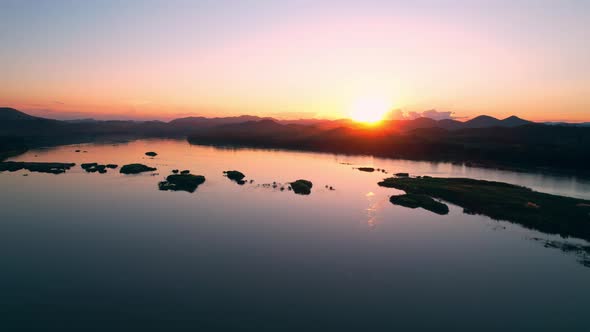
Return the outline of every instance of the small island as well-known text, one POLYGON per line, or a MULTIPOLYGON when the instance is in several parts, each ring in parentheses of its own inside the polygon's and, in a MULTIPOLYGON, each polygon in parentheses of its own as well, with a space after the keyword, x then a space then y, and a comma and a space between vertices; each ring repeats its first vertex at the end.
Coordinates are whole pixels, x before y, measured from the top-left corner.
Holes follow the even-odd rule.
POLYGON ((120 172, 120 173, 125 174, 138 174, 144 172, 149 172, 157 170, 156 168, 150 167, 142 164, 136 163, 132 164, 128 164, 121 167, 120 172))
POLYGON ((69 163, 47 162, 25 162, 8 161, 4 162, 0 162, 0 172, 6 171, 13 172, 18 171, 24 169, 33 172, 45 173, 54 174, 60 174, 64 173, 72 167, 75 166, 75 163, 69 163))
POLYGON ((291 187, 294 192, 294 193, 302 195, 309 195, 313 186, 312 182, 307 180, 301 179, 295 181, 290 183, 291 187))
POLYGON ((374 172, 375 170, 375 168, 371 167, 359 167, 357 168, 359 171, 368 172, 374 172))
POLYGON ((97 172, 101 174, 103 174, 107 172, 106 167, 107 169, 107 165, 103 165, 96 163, 83 163, 85 164, 81 164, 81 168, 85 170, 86 172, 93 173, 97 172))
POLYGON ((150 151, 151 152, 146 152, 145 155, 147 156, 154 157, 158 155, 156 152, 150 151))
POLYGON ((160 190, 165 191, 185 191, 191 193, 195 192, 199 185, 205 182, 205 177, 201 175, 185 174, 172 174, 167 177, 165 181, 159 182, 158 186, 160 190))
POLYGON ((225 171, 223 172, 226 177, 231 180, 239 184, 240 185, 242 185, 246 183, 246 181, 242 180, 246 177, 245 176, 242 172, 235 170, 231 170, 229 171, 225 171))

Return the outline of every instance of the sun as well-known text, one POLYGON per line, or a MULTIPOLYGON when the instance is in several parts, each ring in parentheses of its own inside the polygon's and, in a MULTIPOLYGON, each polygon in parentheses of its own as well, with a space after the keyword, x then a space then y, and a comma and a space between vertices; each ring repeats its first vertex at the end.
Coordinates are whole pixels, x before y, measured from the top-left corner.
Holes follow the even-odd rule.
POLYGON ((357 100, 353 103, 349 111, 349 115, 352 120, 368 124, 375 124, 383 120, 386 115, 391 108, 391 104, 387 100, 383 99, 375 98, 365 98, 357 100))

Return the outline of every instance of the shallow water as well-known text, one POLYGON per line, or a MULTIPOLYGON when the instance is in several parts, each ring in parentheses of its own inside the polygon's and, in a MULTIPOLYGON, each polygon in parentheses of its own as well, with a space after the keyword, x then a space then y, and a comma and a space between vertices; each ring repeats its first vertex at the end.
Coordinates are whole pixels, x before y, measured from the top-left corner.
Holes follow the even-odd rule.
POLYGON ((389 204, 389 196, 400 191, 379 187, 376 183, 388 174, 360 172, 353 167, 369 166, 416 175, 467 177, 526 185, 540 191, 590 199, 590 182, 580 179, 466 167, 448 164, 312 153, 245 149, 224 149, 190 145, 183 140, 144 140, 127 143, 78 145, 31 151, 12 160, 74 162, 79 164, 65 174, 57 175, 24 172, 0 173, 0 330, 48 328, 91 330, 181 330, 185 328, 272 330, 517 330, 587 330, 587 300, 590 295, 590 269, 579 263, 576 255, 545 247, 533 238, 585 243, 575 239, 562 239, 489 218, 464 214, 461 208, 450 204, 450 213, 443 217, 421 209, 414 210, 389 204), (157 184, 173 169, 187 169, 208 179, 194 193, 158 191, 157 184), (78 165, 85 162, 125 164, 139 162, 158 168, 157 175, 146 174, 126 176, 111 170, 106 174, 86 173, 78 165), (311 196, 301 196, 287 190, 280 191, 281 184, 301 178, 314 182, 311 196), (221 175, 223 170, 240 170, 255 182, 240 186, 221 175), (146 150, 160 153, 155 159, 143 155, 146 150), (277 189, 262 185, 278 182, 277 189))

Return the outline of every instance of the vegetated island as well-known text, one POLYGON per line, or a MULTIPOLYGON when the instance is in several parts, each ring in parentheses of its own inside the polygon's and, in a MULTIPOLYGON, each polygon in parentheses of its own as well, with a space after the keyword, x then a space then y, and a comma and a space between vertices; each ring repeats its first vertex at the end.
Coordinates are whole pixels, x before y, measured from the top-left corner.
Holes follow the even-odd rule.
POLYGON ((132 164, 128 164, 121 167, 120 172, 120 173, 125 174, 138 174, 144 172, 148 172, 157 170, 156 168, 150 167, 142 164, 136 163, 132 164))
POLYGON ((4 162, 0 162, 0 172, 6 171, 13 172, 18 171, 23 169, 27 170, 31 172, 35 172, 55 174, 60 174, 64 173, 72 167, 75 166, 75 163, 44 162, 27 162, 9 161, 4 162))
POLYGON ((185 191, 190 193, 194 193, 199 186, 205 182, 205 177, 201 175, 185 174, 174 174, 167 176, 166 181, 159 182, 158 186, 160 190, 165 191, 169 190, 172 191, 185 191))
MULTIPOLYGON (((505 183, 463 178, 405 177, 392 177, 379 182, 380 186, 399 189, 405 191, 409 198, 416 198, 416 195, 424 195, 439 199, 463 207, 465 213, 485 215, 497 220, 504 220, 522 225, 528 228, 551 234, 558 234, 564 237, 572 236, 590 241, 590 201, 538 192, 525 187, 505 183)), ((415 200, 415 204, 424 207, 424 200, 415 200)), ((400 198, 392 199, 393 204, 400 203, 400 198)))
POLYGON ((230 171, 225 171, 223 172, 226 177, 231 180, 235 182, 240 185, 242 185, 246 183, 243 179, 245 178, 245 176, 242 172, 235 170, 228 170, 230 171))

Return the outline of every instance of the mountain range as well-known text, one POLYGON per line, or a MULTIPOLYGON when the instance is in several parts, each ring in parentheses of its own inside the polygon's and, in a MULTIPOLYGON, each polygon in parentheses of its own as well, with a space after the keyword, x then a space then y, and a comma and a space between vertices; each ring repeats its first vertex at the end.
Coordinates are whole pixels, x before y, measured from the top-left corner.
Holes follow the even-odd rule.
MULTIPOLYGON (((167 124, 171 127, 182 131, 197 128, 207 128, 222 125, 258 121, 269 120, 286 125, 290 124, 294 125, 315 126, 322 128, 349 127, 357 127, 363 125, 348 119, 331 120, 317 119, 279 120, 274 118, 245 115, 239 116, 206 118, 208 117, 188 117, 175 119, 168 122, 154 121, 131 121, 120 120, 102 121, 90 119, 68 120, 63 121, 43 118, 32 116, 12 108, 0 107, 0 130, 8 128, 15 124, 26 125, 30 126, 34 123, 47 124, 68 124, 72 125, 89 124, 109 124, 113 125, 132 124, 167 124)), ((468 128, 507 127, 514 127, 534 123, 514 116, 502 120, 486 115, 482 115, 464 122, 450 119, 438 120, 427 118, 418 118, 410 120, 384 120, 382 126, 394 128, 398 130, 411 130, 421 128, 430 128, 435 127, 453 130, 468 128)))
POLYGON ((23 152, 32 147, 89 142, 97 140, 122 140, 152 137, 169 137, 183 139, 195 144, 205 144, 303 150, 350 154, 363 154, 383 157, 461 162, 497 167, 549 169, 578 174, 589 174, 587 167, 590 162, 590 127, 568 124, 550 124, 536 123, 513 116, 503 119, 483 115, 464 122, 450 119, 438 120, 427 118, 383 121, 378 127, 357 123, 349 119, 331 120, 308 119, 294 120, 282 120, 253 116, 221 117, 217 118, 191 117, 176 119, 168 122, 154 121, 98 121, 87 119, 76 121, 61 121, 31 116, 12 108, 0 108, 0 160, 23 152))

